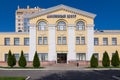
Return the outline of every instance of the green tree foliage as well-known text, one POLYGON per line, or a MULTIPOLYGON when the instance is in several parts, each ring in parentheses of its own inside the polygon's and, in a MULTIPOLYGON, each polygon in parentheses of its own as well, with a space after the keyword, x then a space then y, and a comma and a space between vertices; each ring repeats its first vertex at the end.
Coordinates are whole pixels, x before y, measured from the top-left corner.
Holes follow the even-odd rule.
POLYGON ((26 67, 27 64, 26 59, 24 55, 24 53, 25 52, 21 51, 21 55, 19 59, 18 63, 20 67, 26 67))
POLYGON ((17 65, 16 64, 16 59, 14 54, 12 55, 13 61, 13 66, 17 65))
POLYGON ((40 66, 40 61, 36 50, 33 61, 33 67, 35 68, 39 68, 40 66))
POLYGON ((95 54, 93 54, 90 61, 90 67, 96 68, 97 66, 98 68, 98 59, 93 55, 95 54))
POLYGON ((118 62, 120 61, 119 58, 118 51, 116 51, 115 54, 113 54, 111 62, 111 65, 115 67, 118 67, 120 63, 118 62))
POLYGON ((104 67, 109 67, 110 65, 110 60, 107 52, 106 51, 103 53, 102 64, 104 67))
POLYGON ((11 50, 9 50, 8 55, 8 57, 7 62, 8 66, 12 67, 15 66, 16 62, 15 64, 16 61, 14 57, 14 54, 13 56, 11 50))

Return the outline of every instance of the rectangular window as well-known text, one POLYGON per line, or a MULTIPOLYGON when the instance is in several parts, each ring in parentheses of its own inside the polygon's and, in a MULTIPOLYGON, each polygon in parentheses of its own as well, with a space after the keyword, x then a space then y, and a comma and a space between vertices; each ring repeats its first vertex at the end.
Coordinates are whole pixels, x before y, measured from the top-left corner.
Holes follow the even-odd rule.
POLYGON ((112 38, 112 45, 117 45, 117 38, 112 38))
POLYGON ((79 45, 80 43, 80 37, 76 37, 76 44, 79 45))
POLYGON ((94 53, 95 59, 96 57, 99 61, 99 53, 94 53))
POLYGON ((29 38, 24 38, 24 45, 29 45, 29 38))
POLYGON ((19 45, 19 38, 14 38, 14 45, 19 45))
POLYGON ((19 54, 16 53, 14 54, 17 62, 19 59, 19 54))
POLYGON ((38 54, 40 61, 48 61, 48 54, 46 53, 38 53, 38 54))
POLYGON ((61 42, 61 37, 58 37, 58 44, 61 44, 62 40, 61 42))
POLYGON ((82 45, 85 44, 85 37, 81 37, 81 43, 82 45))
POLYGON ((108 45, 108 38, 103 38, 103 45, 108 45))
POLYGON ((94 38, 94 45, 99 45, 99 41, 98 38, 94 38))
POLYGON ((66 37, 63 37, 62 44, 66 44, 66 37))
POLYGON ((6 62, 8 58, 8 54, 3 55, 5 56, 5 60, 6 62))
POLYGON ((24 53, 24 55, 26 59, 26 61, 29 61, 29 57, 28 53, 24 53))
POLYGON ((77 53, 77 60, 85 61, 86 59, 86 54, 84 53, 77 53))
POLYGON ((39 37, 38 40, 38 44, 41 45, 42 45, 42 37, 39 37))
POLYGON ((45 44, 46 46, 47 42, 47 37, 43 37, 43 44, 45 44))
POLYGON ((5 46, 6 45, 10 45, 10 38, 5 38, 4 41, 5 46))

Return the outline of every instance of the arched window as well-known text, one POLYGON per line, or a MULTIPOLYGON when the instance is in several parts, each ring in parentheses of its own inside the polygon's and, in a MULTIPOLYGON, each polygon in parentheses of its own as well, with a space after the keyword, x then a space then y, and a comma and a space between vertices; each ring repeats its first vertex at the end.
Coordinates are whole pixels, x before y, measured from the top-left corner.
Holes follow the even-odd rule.
POLYGON ((18 30, 18 32, 22 32, 22 30, 18 30))
POLYGON ((63 21, 59 21, 61 22, 58 22, 57 26, 58 30, 66 30, 66 23, 63 21))
POLYGON ((38 30, 46 30, 46 27, 47 25, 45 21, 40 21, 38 24, 38 30))
POLYGON ((85 23, 82 21, 78 21, 76 25, 76 30, 84 30, 85 28, 85 23))

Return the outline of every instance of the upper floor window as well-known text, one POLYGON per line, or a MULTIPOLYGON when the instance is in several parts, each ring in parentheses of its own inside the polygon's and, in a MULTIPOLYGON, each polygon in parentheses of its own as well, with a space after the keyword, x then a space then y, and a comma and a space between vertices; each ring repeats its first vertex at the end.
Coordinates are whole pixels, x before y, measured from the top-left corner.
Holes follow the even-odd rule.
POLYGON ((5 46, 6 45, 10 45, 10 38, 5 38, 4 41, 5 46))
POLYGON ((40 21, 38 24, 38 30, 46 30, 47 23, 44 21, 40 21))
POLYGON ((81 43, 82 45, 85 44, 85 37, 81 37, 81 43))
POLYGON ((103 38, 103 45, 108 45, 108 38, 103 38))
POLYGON ((67 44, 66 39, 66 37, 58 37, 58 44, 62 44, 60 45, 64 44, 63 45, 67 44))
POLYGON ((57 25, 58 29, 59 30, 66 30, 66 23, 63 21, 60 21, 60 23, 59 21, 57 25))
POLYGON ((29 38, 24 38, 24 45, 29 45, 29 38))
POLYGON ((66 37, 63 37, 62 43, 65 44, 66 44, 66 37))
POLYGON ((84 30, 85 28, 85 23, 82 21, 78 21, 76 25, 76 30, 84 30))
POLYGON ((47 42, 47 37, 43 37, 43 44, 47 44, 48 40, 47 42))
POLYGON ((94 45, 99 45, 99 41, 98 38, 94 38, 94 45))
POLYGON ((117 38, 112 38, 112 45, 117 45, 117 38))
POLYGON ((76 44, 80 44, 80 37, 76 37, 76 44))
POLYGON ((19 38, 14 38, 14 45, 19 45, 19 38))
POLYGON ((38 40, 38 44, 41 45, 42 45, 42 37, 39 37, 38 40))

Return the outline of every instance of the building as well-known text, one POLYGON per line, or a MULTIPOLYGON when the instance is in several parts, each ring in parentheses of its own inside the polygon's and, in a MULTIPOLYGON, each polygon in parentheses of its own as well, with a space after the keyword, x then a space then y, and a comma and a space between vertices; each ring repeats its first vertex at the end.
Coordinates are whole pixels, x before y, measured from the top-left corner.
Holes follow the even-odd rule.
MULTIPOLYGON (((47 63, 45 64, 54 63, 71 63, 76 62, 76 61, 81 63, 84 62, 89 62, 92 55, 94 54, 98 59, 100 62, 102 59, 103 54, 106 50, 109 54, 110 59, 112 55, 117 49, 119 53, 120 51, 120 30, 94 30, 94 19, 96 16, 95 14, 84 11, 74 8, 64 5, 57 5, 59 6, 52 7, 42 10, 37 11, 37 12, 25 15, 24 14, 24 19, 28 19, 29 27, 30 32, 24 32, 24 29, 22 30, 23 32, 19 31, 13 32, 8 32, 0 33, 0 61, 3 62, 7 60, 8 51, 11 50, 13 54, 14 53, 17 60, 19 59, 20 53, 22 49, 27 60, 28 61, 32 61, 35 51, 37 51, 40 59, 42 63, 47 63)), ((29 9, 24 9, 27 10, 29 9)))
POLYGON ((42 11, 42 9, 38 7, 32 8, 31 9, 28 5, 27 8, 20 8, 18 5, 18 9, 16 11, 16 22, 15 20, 16 26, 16 32, 29 32, 29 27, 27 21, 28 23, 28 19, 24 19, 24 15, 28 14, 32 14, 36 12, 39 12, 41 9, 42 11))

